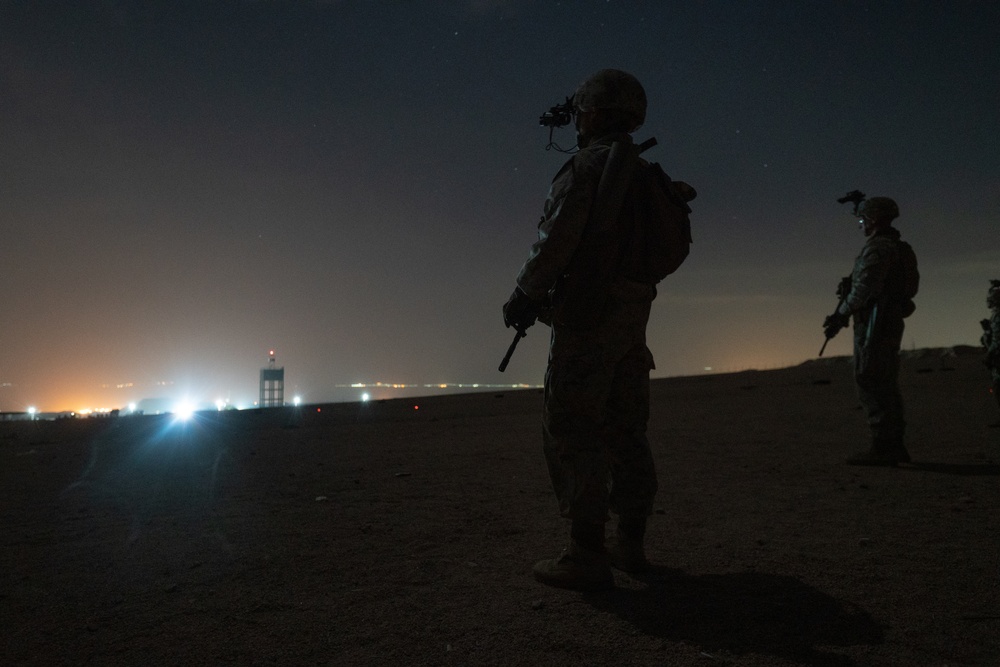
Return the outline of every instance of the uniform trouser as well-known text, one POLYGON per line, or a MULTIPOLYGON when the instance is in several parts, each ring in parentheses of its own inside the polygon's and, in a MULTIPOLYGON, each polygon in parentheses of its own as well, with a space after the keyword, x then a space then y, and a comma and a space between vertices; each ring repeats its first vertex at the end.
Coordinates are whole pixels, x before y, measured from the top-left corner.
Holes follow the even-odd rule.
POLYGON ((999 407, 1000 407, 1000 370, 992 369, 991 374, 992 379, 991 392, 999 407))
POLYGON ((865 411, 875 444, 901 442, 905 431, 905 424, 902 399, 898 384, 900 343, 902 338, 903 325, 901 321, 894 325, 885 326, 886 330, 882 335, 866 340, 866 327, 855 329, 854 353, 855 375, 860 403, 865 411))
POLYGON ((651 303, 611 303, 599 325, 584 331, 554 325, 545 382, 545 403, 543 417, 544 453, 562 517, 600 524, 607 520, 609 509, 623 516, 646 516, 650 514, 657 488, 656 474, 646 432, 649 410, 649 373, 653 366, 652 356, 645 344, 645 330, 651 303))

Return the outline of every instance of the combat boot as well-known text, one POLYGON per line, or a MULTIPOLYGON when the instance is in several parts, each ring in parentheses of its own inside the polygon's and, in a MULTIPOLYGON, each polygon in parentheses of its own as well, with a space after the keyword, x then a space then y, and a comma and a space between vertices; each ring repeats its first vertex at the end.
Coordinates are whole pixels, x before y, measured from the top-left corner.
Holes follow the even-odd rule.
POLYGON ((848 465, 895 467, 901 462, 909 463, 911 459, 908 452, 903 444, 901 438, 884 439, 880 438, 874 438, 870 449, 859 453, 847 459, 848 465))
POLYGON ((644 538, 646 522, 645 516, 639 517, 621 517, 615 535, 615 542, 608 548, 608 555, 611 566, 621 571, 634 574, 644 572, 649 566, 644 550, 644 538))
POLYGON ((650 565, 646 558, 642 541, 624 539, 619 536, 615 544, 609 547, 608 554, 610 565, 616 569, 626 573, 635 574, 646 571, 650 565))
POLYGON ((582 591, 606 590, 614 587, 613 576, 608 561, 608 554, 603 551, 598 552, 585 549, 572 539, 570 545, 557 559, 541 560, 533 566, 534 579, 544 584, 560 588, 582 591))
POLYGON ((850 457, 846 460, 847 464, 857 466, 870 466, 897 467, 898 461, 886 453, 871 449, 866 451, 862 451, 850 457))

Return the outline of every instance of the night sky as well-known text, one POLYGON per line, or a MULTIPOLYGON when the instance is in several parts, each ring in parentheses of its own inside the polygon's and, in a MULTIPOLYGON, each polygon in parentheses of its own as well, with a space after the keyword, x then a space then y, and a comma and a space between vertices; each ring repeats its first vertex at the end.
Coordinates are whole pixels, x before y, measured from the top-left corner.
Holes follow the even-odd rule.
MULTIPOLYGON (((647 123, 634 136, 660 141, 646 156, 695 188, 692 255, 661 287, 648 332, 657 377, 784 366, 815 358, 823 341, 821 323, 836 304, 835 290, 865 240, 847 206, 835 201, 851 189, 896 198, 902 213, 896 224, 918 253, 923 284, 903 339, 905 349, 978 343, 989 279, 1000 278, 999 2, 651 2, 518 0, 270 2, 0 1, 0 411, 119 407, 146 397, 255 401, 258 375, 272 347, 286 373, 286 393, 310 402, 357 399, 354 382, 540 384, 544 372, 549 330, 532 327, 504 375, 496 370, 513 333, 502 324, 501 308, 527 255, 550 181, 567 156, 544 149, 549 136, 537 118, 598 68, 617 67, 637 75, 650 97, 647 123)), ((845 331, 827 347, 826 356, 850 354, 850 334, 845 331)), ((575 134, 567 127, 554 138, 572 146, 575 134)))

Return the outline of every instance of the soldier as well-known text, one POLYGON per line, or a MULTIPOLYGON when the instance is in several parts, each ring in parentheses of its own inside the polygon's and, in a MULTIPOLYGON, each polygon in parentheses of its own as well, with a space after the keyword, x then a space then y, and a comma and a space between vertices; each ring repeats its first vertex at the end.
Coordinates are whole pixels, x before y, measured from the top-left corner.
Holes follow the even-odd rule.
POLYGON ((905 319, 916 309, 912 299, 917 293, 919 281, 916 258, 909 244, 901 240, 899 231, 890 224, 900 215, 896 202, 886 197, 873 197, 861 204, 859 225, 868 239, 856 260, 852 274, 844 283, 846 295, 835 313, 823 322, 827 338, 831 338, 854 317, 854 369, 860 402, 865 410, 872 435, 871 448, 848 459, 850 465, 896 466, 900 462, 910 462, 910 456, 904 444, 904 421, 902 399, 898 385, 899 353, 905 319))
MULTIPOLYGON (((561 169, 553 180, 538 228, 538 237, 518 275, 516 289, 503 308, 505 325, 522 329, 534 323, 536 316, 551 327, 550 351, 545 380, 543 422, 544 453, 561 515, 571 520, 569 548, 556 559, 539 561, 533 568, 535 578, 548 585, 579 590, 598 589, 614 586, 610 566, 632 573, 647 567, 643 544, 647 519, 658 486, 646 430, 649 411, 649 372, 655 366, 644 336, 656 285, 629 279, 618 273, 602 284, 574 279, 587 274, 613 249, 614 241, 593 255, 583 250, 588 244, 587 224, 612 145, 617 141, 632 145, 631 134, 644 122, 647 102, 644 89, 635 77, 620 70, 604 69, 582 82, 572 99, 579 150, 561 169), (615 544, 605 550, 605 524, 610 509, 619 515, 615 544)), ((622 208, 634 211, 635 193, 629 190, 622 208)))
MULTIPOLYGON (((984 331, 981 342, 986 352, 984 363, 990 370, 992 379, 991 392, 1000 408, 1000 280, 991 280, 991 285, 987 298, 987 305, 991 310, 991 317, 981 322, 984 331)), ((1000 421, 990 425, 994 427, 1000 427, 1000 421)))

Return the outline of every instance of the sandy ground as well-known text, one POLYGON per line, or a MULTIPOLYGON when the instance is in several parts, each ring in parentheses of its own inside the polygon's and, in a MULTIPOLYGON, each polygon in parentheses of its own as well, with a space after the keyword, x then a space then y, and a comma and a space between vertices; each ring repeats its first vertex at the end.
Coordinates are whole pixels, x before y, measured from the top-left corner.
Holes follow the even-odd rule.
POLYGON ((824 360, 789 369, 654 381, 651 430, 661 487, 647 542, 654 569, 640 578, 617 573, 614 592, 583 594, 546 588, 530 577, 534 560, 556 555, 566 542, 566 525, 556 512, 540 450, 538 390, 200 415, 185 425, 160 416, 0 424, 0 653, 4 664, 33 665, 798 665, 1000 665, 1000 597, 998 593, 1000 431, 979 349, 911 352, 901 375, 914 464, 900 469, 850 468, 842 459, 868 443, 846 358, 824 360))

